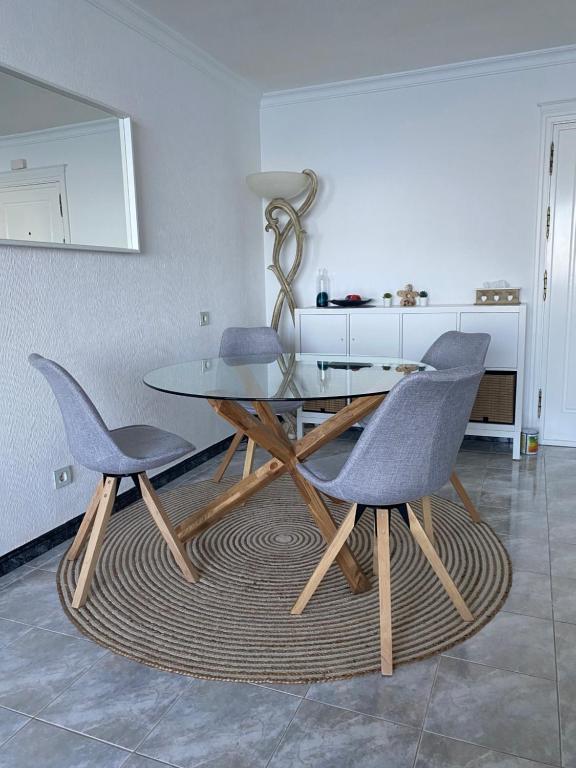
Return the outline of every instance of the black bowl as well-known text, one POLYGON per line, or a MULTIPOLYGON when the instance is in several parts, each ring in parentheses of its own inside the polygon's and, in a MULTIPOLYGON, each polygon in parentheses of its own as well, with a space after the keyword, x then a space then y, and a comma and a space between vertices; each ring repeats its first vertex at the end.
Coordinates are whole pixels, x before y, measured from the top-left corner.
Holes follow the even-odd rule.
POLYGON ((342 299, 334 299, 330 300, 330 303, 340 307, 361 307, 366 305, 370 303, 373 299, 369 298, 369 299, 356 300, 342 299))

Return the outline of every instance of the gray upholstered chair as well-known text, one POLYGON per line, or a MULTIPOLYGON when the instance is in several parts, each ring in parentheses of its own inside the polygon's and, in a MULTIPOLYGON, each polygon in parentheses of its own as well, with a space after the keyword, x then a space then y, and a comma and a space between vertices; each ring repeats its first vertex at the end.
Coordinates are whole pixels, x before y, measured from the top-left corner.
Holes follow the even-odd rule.
MULTIPOLYGON (((456 331, 448 331, 437 338, 423 356, 422 362, 439 370, 444 370, 464 366, 470 366, 483 367, 492 337, 486 333, 467 333, 456 331)), ((450 481, 473 522, 481 522, 481 517, 456 472, 452 471, 450 481)), ((434 544, 434 540, 432 516, 430 515, 428 522, 428 534, 434 544)))
POLYGON ((88 543, 72 605, 77 609, 85 604, 115 498, 120 479, 128 476, 132 478, 186 580, 193 583, 199 579, 199 573, 191 562, 147 476, 147 471, 173 462, 194 450, 194 446, 179 436, 151 426, 138 425, 109 430, 93 404, 76 380, 60 365, 37 354, 30 354, 29 361, 47 380, 56 398, 64 421, 69 447, 76 461, 84 467, 102 474, 73 543, 67 553, 68 560, 76 560, 86 542, 88 543))
POLYGON ((491 339, 490 334, 482 333, 467 333, 456 331, 449 331, 437 338, 423 356, 422 361, 438 370, 443 370, 465 366, 474 366, 483 367, 491 339))
MULTIPOLYGON (((311 484, 324 493, 353 504, 293 608, 292 614, 301 614, 364 511, 369 507, 374 509, 376 521, 376 558, 380 596, 381 674, 392 674, 392 648, 389 531, 391 510, 397 509, 464 621, 472 621, 473 617, 410 505, 414 499, 427 498, 445 484, 451 475, 483 372, 482 368, 467 367, 443 371, 413 373, 396 385, 374 414, 340 470, 333 476, 315 473, 312 461, 299 465, 297 469, 311 484)), ((430 511, 423 505, 424 519, 430 511)))
MULTIPOLYGON (((491 339, 490 334, 482 333, 467 333, 455 331, 449 331, 438 337, 428 349, 422 358, 422 362, 438 370, 443 370, 466 366, 483 367, 491 339)), ((449 479, 473 522, 480 522, 481 518, 475 506, 455 471, 452 471, 449 479)), ((431 511, 426 519, 427 525, 427 533, 430 539, 434 544, 434 536, 432 516, 431 511)), ((363 421, 362 426, 366 426, 371 417, 363 421)))
MULTIPOLYGON (((270 362, 283 353, 283 349, 277 332, 272 327, 229 327, 223 333, 220 346, 220 357, 229 359, 233 363, 234 359, 247 361, 254 356, 270 356, 270 362)), ((227 451, 214 476, 216 483, 221 480, 245 434, 242 430, 237 430, 227 451)), ((297 410, 303 403, 288 400, 286 401, 277 401, 269 403, 272 410, 276 415, 287 414, 297 410)), ((254 440, 248 439, 243 472, 243 479, 252 472, 255 448, 254 440)), ((249 403, 243 401, 242 406, 251 414, 256 414, 254 407, 249 403)))

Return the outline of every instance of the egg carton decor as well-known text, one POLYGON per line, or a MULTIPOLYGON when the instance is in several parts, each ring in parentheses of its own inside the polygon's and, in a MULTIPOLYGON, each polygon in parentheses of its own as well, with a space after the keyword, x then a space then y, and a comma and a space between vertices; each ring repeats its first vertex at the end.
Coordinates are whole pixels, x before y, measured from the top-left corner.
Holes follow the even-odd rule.
POLYGON ((504 288, 500 289, 477 289, 475 305, 501 305, 503 304, 516 305, 520 304, 520 288, 504 288))

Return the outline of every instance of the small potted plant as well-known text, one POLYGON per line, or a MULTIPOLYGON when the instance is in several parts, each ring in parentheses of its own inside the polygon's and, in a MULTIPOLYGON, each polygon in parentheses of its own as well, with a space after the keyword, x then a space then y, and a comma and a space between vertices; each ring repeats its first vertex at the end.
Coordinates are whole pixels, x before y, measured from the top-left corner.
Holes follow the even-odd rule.
POLYGON ((383 294, 383 303, 385 307, 390 307, 392 304, 392 294, 388 292, 387 292, 383 294))
POLYGON ((425 291, 420 291, 419 293, 418 300, 419 306, 427 306, 428 304, 428 293, 425 291))

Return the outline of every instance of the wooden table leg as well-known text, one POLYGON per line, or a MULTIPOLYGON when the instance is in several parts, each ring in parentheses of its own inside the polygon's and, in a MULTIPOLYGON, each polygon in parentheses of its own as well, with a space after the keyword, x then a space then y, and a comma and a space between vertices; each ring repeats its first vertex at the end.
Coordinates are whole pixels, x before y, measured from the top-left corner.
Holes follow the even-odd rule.
POLYGON ((384 395, 372 395, 357 398, 321 424, 309 432, 302 438, 294 443, 294 450, 299 461, 303 461, 324 445, 337 437, 374 410, 384 400, 384 395))
MULTIPOLYGON (((327 543, 331 543, 337 531, 337 527, 332 518, 329 511, 317 490, 295 469, 291 469, 291 475, 298 489, 306 502, 312 516, 327 543)), ((343 544, 337 556, 336 560, 349 584, 351 589, 355 593, 361 593, 370 589, 371 583, 362 571, 347 544, 343 544)))
POLYGON ((278 459, 274 458, 259 467, 250 475, 246 478, 241 480, 184 520, 176 527, 176 531, 181 541, 185 542, 201 533, 212 525, 216 523, 262 488, 287 471, 288 466, 278 459))
MULTIPOLYGON (((297 460, 303 460, 372 411, 382 402, 384 395, 374 395, 357 399, 294 444, 289 440, 268 403, 262 402, 254 403, 259 419, 252 416, 238 402, 213 400, 209 401, 216 412, 273 455, 272 459, 179 524, 175 530, 182 541, 188 541, 224 517, 235 508, 285 472, 290 472, 324 538, 329 544, 337 531, 329 511, 317 490, 296 471, 297 460)), ((354 592, 362 592, 370 588, 370 583, 363 573, 347 545, 339 554, 338 563, 354 592)))

